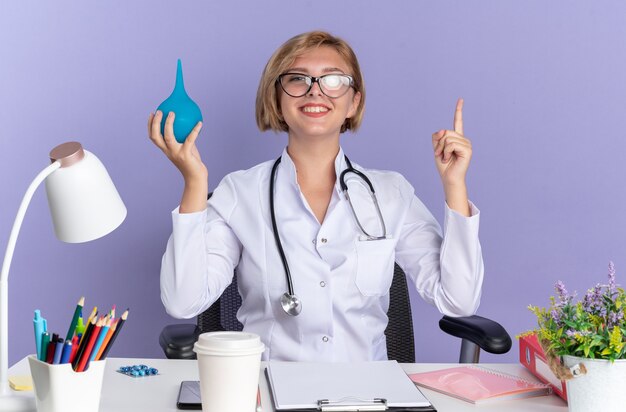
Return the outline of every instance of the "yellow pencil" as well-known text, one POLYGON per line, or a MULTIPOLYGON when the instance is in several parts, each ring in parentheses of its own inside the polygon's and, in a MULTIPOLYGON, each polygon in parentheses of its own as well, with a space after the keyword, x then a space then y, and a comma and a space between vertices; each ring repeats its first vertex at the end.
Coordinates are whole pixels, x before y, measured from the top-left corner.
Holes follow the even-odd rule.
POLYGON ((85 323, 85 324, 89 324, 93 318, 97 315, 98 309, 97 311, 97 307, 94 307, 90 315, 85 323))
MULTIPOLYGON (((89 325, 93 319, 97 314, 97 307, 94 307, 90 315, 87 320, 88 321, 83 323, 86 325, 89 325)), ((79 342, 79 344, 81 343, 85 334, 84 332, 79 342)))

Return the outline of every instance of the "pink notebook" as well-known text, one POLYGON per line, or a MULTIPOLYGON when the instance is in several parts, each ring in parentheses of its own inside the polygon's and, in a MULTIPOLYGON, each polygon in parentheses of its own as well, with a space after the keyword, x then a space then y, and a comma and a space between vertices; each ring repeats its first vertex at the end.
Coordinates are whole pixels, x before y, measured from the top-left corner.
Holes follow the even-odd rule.
POLYGON ((489 401, 518 399, 551 394, 551 389, 549 385, 534 382, 486 368, 470 365, 472 366, 462 366, 429 372, 409 374, 410 379, 417 385, 429 389, 475 404, 489 401))

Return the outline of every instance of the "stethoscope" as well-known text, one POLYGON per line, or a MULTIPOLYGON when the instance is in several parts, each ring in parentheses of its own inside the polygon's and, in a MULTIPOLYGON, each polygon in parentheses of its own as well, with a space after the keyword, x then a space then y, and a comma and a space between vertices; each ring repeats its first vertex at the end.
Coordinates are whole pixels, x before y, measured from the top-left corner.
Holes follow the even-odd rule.
MULTIPOLYGON (((377 199, 373 185, 367 176, 363 173, 353 168, 351 163, 347 156, 344 156, 348 167, 339 175, 340 187, 347 200, 358 227, 365 236, 365 240, 381 240, 387 238, 386 226, 377 199), (357 215, 350 198, 348 191, 348 187, 345 181, 345 175, 349 173, 355 174, 359 177, 367 184, 370 190, 370 194, 376 209, 382 231, 382 236, 374 236, 365 231, 357 215)), ((281 156, 275 162, 271 171, 269 193, 271 220, 274 238, 277 248, 279 252, 286 276, 288 291, 283 294, 280 299, 281 306, 288 315, 295 316, 301 313, 302 307, 301 302, 294 292, 292 279, 289 267, 282 245, 278 231, 275 215, 274 200, 274 187, 277 168, 281 161, 281 156)))

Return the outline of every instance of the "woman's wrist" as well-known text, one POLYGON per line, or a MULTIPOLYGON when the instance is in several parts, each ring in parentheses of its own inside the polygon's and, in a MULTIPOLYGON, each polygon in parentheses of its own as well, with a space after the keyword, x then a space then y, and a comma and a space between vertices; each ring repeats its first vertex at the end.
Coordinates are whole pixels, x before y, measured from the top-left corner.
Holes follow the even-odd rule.
POLYGON ((179 209, 179 213, 190 213, 199 212, 205 209, 208 195, 208 189, 207 180, 194 179, 192 180, 185 180, 185 183, 182 197, 179 209))
POLYGON ((467 191, 467 185, 463 182, 459 184, 444 184, 444 191, 447 205, 451 209, 467 217, 471 216, 471 213, 467 191))

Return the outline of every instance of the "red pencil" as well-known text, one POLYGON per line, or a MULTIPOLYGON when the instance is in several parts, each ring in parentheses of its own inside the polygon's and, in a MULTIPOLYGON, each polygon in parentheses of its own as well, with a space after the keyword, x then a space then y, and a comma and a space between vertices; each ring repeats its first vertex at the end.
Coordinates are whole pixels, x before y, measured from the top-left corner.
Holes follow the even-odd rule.
POLYGON ((74 360, 78 351, 78 347, 79 345, 78 340, 78 336, 75 335, 72 339, 72 347, 70 355, 70 359, 69 361, 71 364, 74 360))
POLYGON ((87 363, 96 340, 98 336, 100 330, 103 324, 103 317, 97 321, 95 326, 92 331, 84 351, 81 356, 76 371, 79 372, 83 372, 87 363))
POLYGON ((93 318, 87 325, 82 337, 79 341, 78 347, 78 351, 72 363, 72 367, 76 372, 78 369, 78 363, 81 358, 84 351, 90 338, 92 331, 95 326, 96 318, 93 318))

